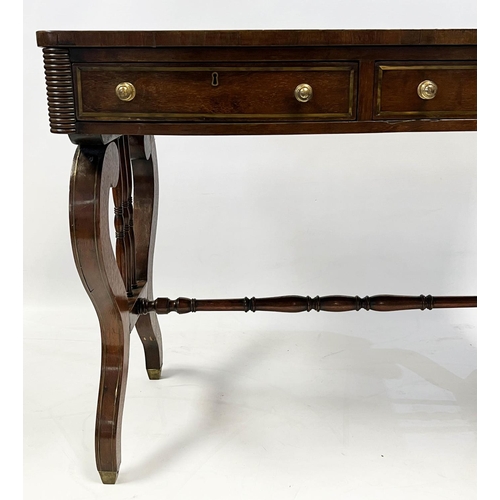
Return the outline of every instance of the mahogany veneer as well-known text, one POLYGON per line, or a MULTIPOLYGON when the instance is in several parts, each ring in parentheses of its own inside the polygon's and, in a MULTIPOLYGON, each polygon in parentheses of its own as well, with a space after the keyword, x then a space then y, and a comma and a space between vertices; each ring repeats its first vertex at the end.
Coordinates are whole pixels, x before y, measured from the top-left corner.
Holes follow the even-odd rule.
POLYGON ((130 330, 136 328, 145 350, 147 373, 152 380, 160 378, 162 363, 161 336, 157 314, 203 311, 276 311, 280 312, 377 310, 386 311, 477 306, 477 297, 392 296, 354 297, 335 295, 325 297, 293 296, 262 298, 220 299, 154 298, 152 288, 152 265, 158 206, 157 162, 153 135, 172 134, 194 135, 352 133, 476 130, 476 29, 455 30, 158 31, 144 32, 67 31, 37 32, 37 42, 43 48, 51 132, 67 134, 77 146, 70 182, 70 229, 75 262, 83 284, 96 309, 101 328, 102 360, 95 438, 97 468, 104 483, 115 483, 120 465, 120 431, 127 375, 130 330), (108 206, 110 189, 114 205, 115 253, 110 238, 108 206))

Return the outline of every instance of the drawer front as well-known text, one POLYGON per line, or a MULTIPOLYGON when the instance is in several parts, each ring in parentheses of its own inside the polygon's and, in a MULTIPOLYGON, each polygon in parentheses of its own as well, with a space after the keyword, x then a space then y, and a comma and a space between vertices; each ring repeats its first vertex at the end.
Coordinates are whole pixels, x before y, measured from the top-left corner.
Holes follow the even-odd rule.
POLYGON ((477 67, 475 63, 420 63, 378 63, 376 69, 374 118, 388 119, 437 118, 474 118, 477 114, 477 67))
POLYGON ((236 67, 230 66, 190 67, 140 66, 121 67, 102 64, 98 65, 78 65, 74 67, 77 97, 77 119, 92 121, 100 120, 117 121, 206 121, 228 120, 243 121, 288 120, 352 120, 356 119, 357 63, 343 62, 311 67, 282 67, 278 66, 236 67), (133 98, 128 101, 120 100, 115 90, 122 81, 133 85, 133 98), (295 95, 296 87, 306 83, 312 90, 312 97, 306 102, 301 102, 295 95))

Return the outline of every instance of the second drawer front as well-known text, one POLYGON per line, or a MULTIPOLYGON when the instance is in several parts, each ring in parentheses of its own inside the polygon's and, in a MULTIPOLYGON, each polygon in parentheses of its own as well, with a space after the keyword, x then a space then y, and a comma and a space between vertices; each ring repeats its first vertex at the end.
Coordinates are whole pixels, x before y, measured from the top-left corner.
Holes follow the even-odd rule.
POLYGON ((415 118, 474 118, 477 113, 477 76, 476 63, 378 63, 376 69, 375 96, 375 103, 374 118, 382 118, 408 119, 415 118), (419 95, 419 86, 429 84, 430 81, 430 86, 427 91, 423 89, 423 97, 419 95))
POLYGON ((356 118, 356 97, 357 63, 339 63, 315 67, 168 67, 136 66, 127 68, 102 65, 79 65, 74 68, 77 85, 77 115, 79 120, 140 121, 164 121, 253 120, 352 120, 356 118), (131 101, 122 101, 116 96, 115 87, 122 82, 129 82, 135 87, 135 95, 131 101), (306 102, 299 102, 293 93, 299 84, 308 84, 312 90, 312 98, 306 102))

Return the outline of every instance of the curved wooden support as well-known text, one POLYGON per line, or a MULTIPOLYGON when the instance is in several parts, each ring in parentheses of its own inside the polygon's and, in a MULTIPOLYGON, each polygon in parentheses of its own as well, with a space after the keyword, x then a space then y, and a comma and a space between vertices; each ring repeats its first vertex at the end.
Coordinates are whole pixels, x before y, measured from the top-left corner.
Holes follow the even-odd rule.
POLYGON ((121 460, 120 443, 122 416, 127 376, 129 351, 129 309, 126 289, 113 253, 109 232, 108 212, 110 187, 116 186, 119 176, 119 153, 115 142, 105 145, 90 141, 86 146, 83 140, 75 153, 70 185, 70 227, 73 252, 76 265, 83 284, 96 310, 100 325, 102 349, 100 382, 97 409, 95 440, 95 447, 97 468, 104 483, 114 483, 117 477, 121 460))
MULTIPOLYGON (((158 207, 158 171, 154 136, 132 136, 129 138, 130 154, 132 160, 134 207, 133 217, 134 221, 135 249, 136 254, 135 263, 135 273, 137 280, 145 282, 147 301, 153 300, 153 290, 152 286, 154 245, 156 234, 158 207)), ((148 377, 153 380, 160 379, 163 359, 162 352, 162 340, 160 328, 156 314, 150 314, 138 318, 135 326, 144 348, 148 377)))
POLYGON ((357 311, 361 309, 379 311, 395 311, 417 309, 451 308, 464 307, 477 307, 477 296, 448 296, 434 297, 430 295, 424 296, 377 295, 369 297, 335 295, 320 297, 291 295, 285 296, 263 298, 219 299, 190 299, 182 297, 172 300, 168 298, 158 298, 154 301, 141 300, 137 304, 136 313, 146 315, 153 311, 158 314, 167 314, 174 311, 180 314, 201 311, 265 311, 294 313, 314 310, 334 312, 357 311))

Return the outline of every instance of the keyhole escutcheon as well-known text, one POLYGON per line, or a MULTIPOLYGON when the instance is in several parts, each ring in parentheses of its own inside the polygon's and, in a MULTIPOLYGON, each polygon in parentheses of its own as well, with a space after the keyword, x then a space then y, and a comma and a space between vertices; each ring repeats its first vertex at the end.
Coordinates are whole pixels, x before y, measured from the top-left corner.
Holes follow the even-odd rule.
POLYGON ((213 72, 212 75, 212 86, 218 86, 219 84, 219 77, 217 72, 213 72))

